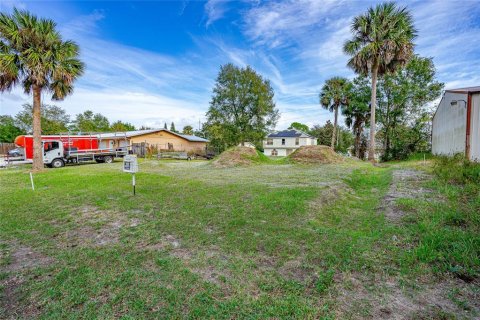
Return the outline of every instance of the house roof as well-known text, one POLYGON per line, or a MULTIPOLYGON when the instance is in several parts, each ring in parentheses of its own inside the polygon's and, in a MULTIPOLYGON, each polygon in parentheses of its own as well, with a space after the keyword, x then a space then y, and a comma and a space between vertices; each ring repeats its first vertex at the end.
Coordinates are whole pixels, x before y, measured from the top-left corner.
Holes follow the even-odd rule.
POLYGON ((464 88, 452 89, 446 90, 446 92, 459 93, 479 93, 480 91, 480 86, 476 86, 472 87, 468 87, 464 88))
POLYGON ((297 137, 303 137, 312 138, 312 136, 305 133, 299 130, 293 129, 287 129, 289 130, 284 130, 272 133, 267 136, 269 138, 278 138, 297 137))
POLYGON ((209 140, 197 136, 191 135, 187 135, 181 134, 165 129, 151 129, 149 130, 139 130, 122 132, 102 133, 97 135, 98 138, 105 139, 130 137, 139 136, 152 133, 163 131, 167 132, 185 139, 192 142, 209 142, 209 140))

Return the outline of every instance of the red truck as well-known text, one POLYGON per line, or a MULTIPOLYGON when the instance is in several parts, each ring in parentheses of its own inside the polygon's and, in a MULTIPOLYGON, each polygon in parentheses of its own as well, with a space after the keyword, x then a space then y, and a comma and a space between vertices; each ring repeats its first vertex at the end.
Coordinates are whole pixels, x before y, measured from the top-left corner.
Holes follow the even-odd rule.
MULTIPOLYGON (((55 168, 62 167, 67 163, 77 163, 91 161, 110 163, 117 157, 122 157, 128 153, 127 148, 116 149, 108 148, 100 148, 101 142, 97 135, 42 135, 43 160, 45 165, 55 168)), ((24 160, 31 160, 33 157, 33 137, 30 135, 22 135, 15 138, 15 143, 18 148, 22 148, 24 160)))

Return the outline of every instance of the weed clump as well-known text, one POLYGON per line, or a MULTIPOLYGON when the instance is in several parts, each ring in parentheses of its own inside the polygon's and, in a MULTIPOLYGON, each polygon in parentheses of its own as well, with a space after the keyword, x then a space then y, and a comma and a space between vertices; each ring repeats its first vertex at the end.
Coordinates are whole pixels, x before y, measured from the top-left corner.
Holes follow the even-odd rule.
POLYGON ((468 161, 463 154, 458 154, 453 157, 438 157, 435 162, 434 169, 435 174, 440 178, 448 182, 458 184, 467 184, 471 183, 476 184, 480 184, 480 163, 476 163, 468 161))
POLYGON ((317 164, 318 163, 322 164, 339 163, 344 161, 344 158, 338 154, 330 147, 322 145, 316 145, 312 146, 302 146, 296 150, 296 151, 289 155, 289 159, 297 163, 317 164))

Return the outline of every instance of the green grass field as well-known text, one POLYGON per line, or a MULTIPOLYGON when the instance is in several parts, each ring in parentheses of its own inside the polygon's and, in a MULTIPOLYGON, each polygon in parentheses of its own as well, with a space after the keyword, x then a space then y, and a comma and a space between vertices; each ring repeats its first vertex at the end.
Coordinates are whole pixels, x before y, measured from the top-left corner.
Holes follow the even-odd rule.
POLYGON ((83 165, 47 170, 34 176, 36 189, 32 192, 27 167, 0 170, 0 318, 89 319, 140 319, 144 318, 203 319, 292 319, 363 319, 367 318, 422 319, 471 319, 480 316, 480 227, 478 190, 433 176, 431 162, 426 165, 414 161, 376 167, 366 163, 353 161, 334 165, 309 166, 267 162, 248 167, 218 169, 203 161, 147 161, 140 162, 140 171, 137 175, 137 194, 133 197, 130 174, 121 173, 121 163, 83 165), (414 169, 425 171, 418 179, 404 181, 398 172, 408 174, 414 169))

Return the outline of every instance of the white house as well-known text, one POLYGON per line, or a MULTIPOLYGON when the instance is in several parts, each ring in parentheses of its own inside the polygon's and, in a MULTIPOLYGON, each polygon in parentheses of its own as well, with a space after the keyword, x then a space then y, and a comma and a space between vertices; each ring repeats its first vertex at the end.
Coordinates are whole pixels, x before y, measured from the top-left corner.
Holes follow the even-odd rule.
POLYGON ((439 104, 432 121, 432 153, 439 155, 452 155, 458 153, 464 153, 466 157, 473 161, 480 161, 480 86, 475 87, 446 90, 439 104))
POLYGON ((317 145, 317 139, 301 131, 293 129, 285 130, 269 134, 266 139, 263 143, 264 150, 264 154, 268 156, 287 156, 293 152, 301 146, 313 145, 317 145))

